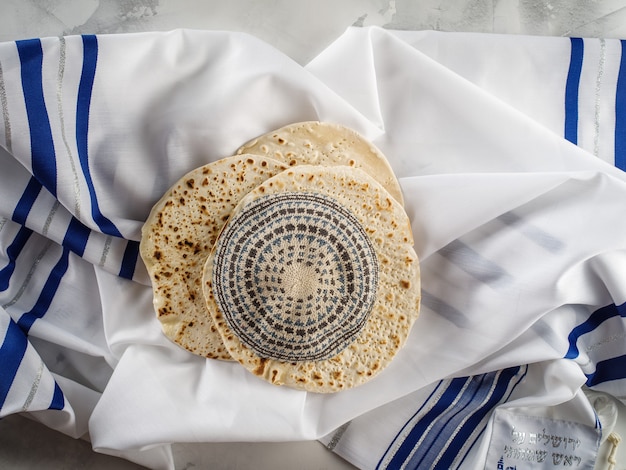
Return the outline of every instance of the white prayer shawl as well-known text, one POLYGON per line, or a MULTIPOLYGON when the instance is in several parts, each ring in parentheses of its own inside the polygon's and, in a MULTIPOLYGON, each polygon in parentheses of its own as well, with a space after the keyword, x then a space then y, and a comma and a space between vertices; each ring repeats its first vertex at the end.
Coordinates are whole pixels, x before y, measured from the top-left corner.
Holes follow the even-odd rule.
POLYGON ((376 28, 351 28, 304 68, 253 37, 238 33, 191 31, 34 39, 0 44, 0 374, 0 417, 22 412, 70 436, 89 434, 95 449, 157 468, 172 468, 171 442, 319 440, 361 468, 505 468, 521 461, 540 469, 546 460, 592 469, 603 425, 582 387, 626 398, 626 86, 626 55, 619 40, 520 37, 457 33, 394 32, 376 28), (189 170, 231 154, 245 141, 288 123, 307 120, 333 121, 355 128, 383 150, 399 177, 420 256, 423 288, 421 314, 404 349, 377 378, 357 388, 334 394, 314 394, 268 385, 236 364, 196 357, 165 339, 153 310, 150 283, 137 251, 141 227, 150 209, 172 183, 189 170))

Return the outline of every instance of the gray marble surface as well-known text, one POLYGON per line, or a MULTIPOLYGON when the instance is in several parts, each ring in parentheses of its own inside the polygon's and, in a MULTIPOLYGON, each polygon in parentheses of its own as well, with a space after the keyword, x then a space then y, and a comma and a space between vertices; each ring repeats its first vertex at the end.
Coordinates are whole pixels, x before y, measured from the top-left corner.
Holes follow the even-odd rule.
POLYGON ((610 37, 626 37, 626 0, 349 0, 264 0, 0 0, 0 40, 24 39, 29 37, 87 33, 111 33, 166 30, 181 27, 201 29, 246 31, 282 50, 300 63, 305 63, 316 55, 351 25, 374 25, 397 29, 487 32, 563 36, 610 37))
MULTIPOLYGON (((305 64, 343 33, 347 27, 376 25, 395 29, 457 31, 540 35, 626 38, 626 0, 319 0, 315 1, 289 0, 0 0, 0 41, 84 33, 113 33, 168 30, 178 28, 243 31, 254 35, 281 50, 301 64, 305 64)), ((0 468, 15 469, 48 468, 130 469, 139 467, 131 463, 92 452, 88 441, 70 439, 20 416, 11 416, 0 421, 0 468)), ((178 445, 174 448, 177 469, 206 468, 254 468, 347 469, 352 467, 314 442, 270 444, 206 444, 178 445)), ((617 470, 624 470, 626 464, 618 464, 617 470)))

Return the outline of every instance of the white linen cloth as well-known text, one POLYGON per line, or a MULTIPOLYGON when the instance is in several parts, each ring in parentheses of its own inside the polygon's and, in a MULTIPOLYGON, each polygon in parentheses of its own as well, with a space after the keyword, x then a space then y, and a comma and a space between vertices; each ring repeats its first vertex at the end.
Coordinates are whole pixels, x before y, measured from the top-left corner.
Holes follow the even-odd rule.
MULTIPOLYGON (((626 178, 624 168, 625 67, 621 41, 418 32, 390 32, 378 28, 352 28, 304 68, 253 37, 231 32, 188 31, 48 38, 0 44, 0 417, 21 411, 71 436, 89 434, 95 448, 154 468, 172 468, 171 442, 319 439, 363 469, 405 462, 420 468, 497 468, 491 443, 528 418, 556 433, 571 425, 573 443, 589 454, 564 452, 561 458, 593 460, 602 425, 582 386, 626 398, 626 178), (373 382, 330 396, 270 386, 235 364, 199 358, 170 343, 162 334, 153 311, 150 284, 137 252, 141 226, 154 203, 182 173, 230 154, 246 140, 294 121, 331 120, 354 128, 373 140, 386 154, 400 179, 422 266, 423 310, 403 351, 373 382)), ((523 459, 531 454, 514 452, 510 441, 496 459, 523 459)))

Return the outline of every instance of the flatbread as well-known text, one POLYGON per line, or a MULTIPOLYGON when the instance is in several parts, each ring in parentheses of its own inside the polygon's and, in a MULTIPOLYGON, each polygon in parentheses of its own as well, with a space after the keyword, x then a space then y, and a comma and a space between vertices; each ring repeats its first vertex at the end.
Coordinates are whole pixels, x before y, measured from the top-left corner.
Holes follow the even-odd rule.
POLYGON ((195 354, 209 358, 232 360, 224 345, 207 312, 201 286, 203 266, 221 230, 233 209, 243 196, 268 178, 286 169, 284 164, 267 157, 252 155, 240 155, 222 159, 193 170, 180 178, 154 206, 142 230, 140 253, 151 277, 155 310, 166 336, 176 343, 195 354))
POLYGON ((302 165, 293 167, 265 181, 244 197, 233 211, 204 267, 203 288, 208 310, 231 356, 254 374, 273 384, 316 392, 334 392, 350 388, 366 382, 383 370, 403 345, 418 314, 420 299, 420 274, 409 219, 402 207, 381 185, 363 171, 343 166, 327 167, 302 165))
POLYGON ((237 154, 251 154, 264 155, 289 164, 291 166, 298 164, 316 164, 326 166, 343 165, 362 169, 384 186, 387 190, 399 203, 403 205, 403 195, 397 179, 386 157, 376 146, 352 129, 338 124, 316 121, 308 121, 288 125, 254 139, 244 145, 237 150, 237 154))

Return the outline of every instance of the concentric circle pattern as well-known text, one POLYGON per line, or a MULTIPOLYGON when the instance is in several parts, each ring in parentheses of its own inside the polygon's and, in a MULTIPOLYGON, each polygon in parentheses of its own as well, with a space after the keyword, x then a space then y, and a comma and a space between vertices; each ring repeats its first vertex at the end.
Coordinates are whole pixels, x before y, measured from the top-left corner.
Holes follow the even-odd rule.
POLYGON ((288 192, 264 196, 246 206, 228 222, 217 243, 212 278, 215 299, 229 326, 242 342, 259 356, 282 361, 317 361, 331 358, 347 347, 363 328, 375 301, 378 284, 378 261, 372 244, 364 229, 354 215, 332 198, 307 192, 288 192))

